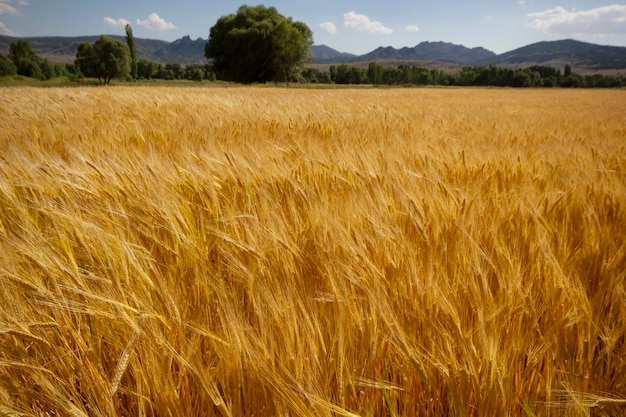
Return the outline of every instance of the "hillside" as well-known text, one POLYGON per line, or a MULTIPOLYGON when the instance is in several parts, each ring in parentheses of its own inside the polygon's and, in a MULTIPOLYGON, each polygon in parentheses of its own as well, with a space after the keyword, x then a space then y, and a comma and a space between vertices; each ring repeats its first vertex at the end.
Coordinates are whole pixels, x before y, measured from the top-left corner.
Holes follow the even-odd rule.
POLYGON ((443 70, 469 65, 494 65, 518 68, 528 67, 534 65, 542 65, 561 68, 568 64, 577 72, 582 74, 599 73, 615 75, 626 71, 626 47, 606 46, 582 42, 569 39, 568 40, 550 41, 535 43, 498 55, 484 48, 471 48, 444 42, 423 42, 411 48, 406 47, 399 49, 391 47, 380 47, 367 54, 351 58, 315 60, 317 64, 329 65, 335 63, 350 62, 353 66, 375 61, 384 65, 390 63, 421 66, 443 70))
POLYGON ((348 62, 359 56, 338 51, 325 45, 313 45, 310 50, 315 59, 315 62, 330 61, 344 61, 348 62))
MULTIPOLYGON (((416 46, 397 49, 392 47, 380 47, 364 55, 356 55, 338 51, 326 45, 315 45, 310 48, 314 59, 312 66, 327 67, 332 64, 347 63, 358 65, 375 61, 387 66, 399 64, 422 66, 447 71, 451 69, 469 65, 493 65, 513 67, 526 67, 534 65, 542 65, 561 68, 565 65, 571 65, 574 71, 585 74, 594 73, 619 74, 626 71, 626 47, 606 46, 570 40, 564 40, 534 43, 499 55, 482 47, 471 48, 446 42, 422 42, 416 46)), ((205 39, 199 38, 193 41, 188 35, 172 42, 139 38, 135 39, 138 58, 143 58, 160 63, 201 64, 208 62, 204 56, 205 39)), ((99 36, 85 36, 83 37, 32 37, 24 39, 30 42, 36 52, 56 63, 73 63, 78 45, 82 42, 94 42, 99 36)), ((0 53, 7 53, 11 43, 18 39, 0 35, 0 53)), ((108 36, 125 42, 124 36, 108 36)))
POLYGON ((411 48, 407 47, 396 49, 392 47, 380 47, 370 53, 360 56, 358 60, 366 60, 370 61, 384 59, 407 60, 415 60, 436 61, 466 65, 472 65, 476 63, 495 58, 496 54, 482 47, 472 48, 445 42, 423 42, 411 48))
MULTIPOLYGON (((148 59, 159 63, 202 64, 207 62, 204 56, 204 47, 207 41, 203 39, 192 40, 188 35, 173 42, 151 39, 135 38, 136 47, 138 59, 148 59)), ((70 63, 74 61, 77 48, 80 43, 85 42, 93 43, 100 36, 85 36, 83 37, 34 37, 22 38, 30 42, 36 52, 40 55, 47 58, 56 63, 70 63)), ((19 39, 0 35, 0 53, 7 53, 11 44, 19 39)), ((112 38, 125 42, 125 36, 107 35, 112 38)))
POLYGON ((556 67, 561 67, 568 64, 576 68, 582 68, 604 70, 626 69, 626 47, 604 46, 568 39, 556 41, 534 43, 497 56, 496 60, 486 60, 487 63, 510 66, 524 66, 537 64, 556 67))

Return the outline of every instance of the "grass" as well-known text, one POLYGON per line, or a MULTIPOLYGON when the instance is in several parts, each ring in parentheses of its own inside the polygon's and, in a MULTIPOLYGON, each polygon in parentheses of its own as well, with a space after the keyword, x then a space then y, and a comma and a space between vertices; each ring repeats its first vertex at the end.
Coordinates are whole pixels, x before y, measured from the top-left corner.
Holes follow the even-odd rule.
POLYGON ((620 415, 626 395, 626 296, 626 210, 625 96, 623 91, 448 89, 336 90, 139 88, 23 88, 5 88, 0 96, 0 356, 0 415, 66 415, 367 416, 620 415))

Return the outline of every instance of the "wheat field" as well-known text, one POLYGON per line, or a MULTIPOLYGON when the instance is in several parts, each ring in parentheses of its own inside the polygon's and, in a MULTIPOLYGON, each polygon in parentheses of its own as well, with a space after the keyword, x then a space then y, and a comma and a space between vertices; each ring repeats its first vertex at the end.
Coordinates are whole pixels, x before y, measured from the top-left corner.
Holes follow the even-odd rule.
POLYGON ((55 89, 7 88, 0 90, 0 416, 610 416, 626 414, 626 91, 469 89, 320 90, 245 88, 116 87, 55 89))

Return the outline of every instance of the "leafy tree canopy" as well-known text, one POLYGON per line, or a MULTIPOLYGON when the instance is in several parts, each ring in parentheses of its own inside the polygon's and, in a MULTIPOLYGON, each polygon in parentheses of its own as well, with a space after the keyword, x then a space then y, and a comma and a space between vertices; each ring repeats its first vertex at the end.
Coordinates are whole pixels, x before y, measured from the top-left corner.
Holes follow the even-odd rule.
POLYGON ((236 14, 222 16, 210 30, 209 39, 205 47, 205 56, 213 61, 213 67, 219 78, 244 83, 276 81, 294 81, 304 67, 304 63, 311 58, 309 49, 313 42, 312 32, 305 23, 291 21, 293 20, 282 15, 273 7, 258 6, 252 7, 243 5, 239 8, 236 14))
POLYGON ((17 68, 13 62, 8 58, 3 55, 0 54, 0 76, 4 76, 17 75, 17 68))
POLYGON ((91 77, 97 77, 101 84, 109 84, 112 78, 124 78, 129 76, 130 72, 130 55, 128 47, 123 43, 105 36, 101 36, 98 40, 96 40, 93 46, 86 42, 81 43, 78 47, 75 63, 76 67, 86 76, 91 77))
POLYGON ((47 59, 38 56, 28 41, 24 40, 20 40, 10 44, 9 50, 8 63, 6 58, 0 59, 0 75, 18 75, 45 80, 65 74, 65 70, 60 66, 54 64, 47 59))
POLYGON ((37 78, 41 79, 44 78, 40 66, 40 59, 33 49, 30 43, 24 40, 19 40, 16 42, 11 44, 9 50, 9 58, 11 59, 17 70, 17 74, 33 78, 37 78))
POLYGON ((16 42, 11 44, 9 50, 9 55, 10 59, 14 62, 20 59, 26 59, 35 61, 39 58, 32 48, 31 44, 27 41, 23 40, 19 40, 16 42))

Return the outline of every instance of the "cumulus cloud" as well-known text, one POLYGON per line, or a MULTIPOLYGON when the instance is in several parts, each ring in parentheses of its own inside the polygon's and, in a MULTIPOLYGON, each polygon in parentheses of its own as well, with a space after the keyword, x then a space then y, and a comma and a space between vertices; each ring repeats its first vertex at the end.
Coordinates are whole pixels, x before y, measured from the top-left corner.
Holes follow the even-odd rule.
POLYGON ((408 32, 419 32, 419 27, 416 25, 409 25, 405 27, 405 30, 408 32))
POLYGON ((381 22, 377 21, 371 21, 367 16, 351 11, 344 14, 344 26, 363 32, 365 32, 388 35, 393 34, 393 30, 384 26, 381 22))
POLYGON ((5 14, 14 16, 18 16, 21 14, 20 13, 17 8, 11 5, 10 3, 17 3, 20 5, 26 5, 27 3, 19 1, 18 2, 14 2, 10 0, 0 0, 0 15, 4 15, 5 14))
MULTIPOLYGON (((17 16, 22 16, 21 11, 15 6, 27 6, 29 3, 25 0, 0 0, 0 16, 4 15, 17 16)), ((8 28, 4 22, 0 22, 0 34, 8 36, 17 37, 21 35, 8 28)))
POLYGON ((149 29, 160 31, 175 29, 177 27, 172 23, 166 21, 162 18, 156 13, 151 13, 146 20, 136 19, 137 24, 149 29))
POLYGON ((324 29, 331 34, 335 34, 337 31, 335 24, 329 21, 328 21, 320 24, 319 26, 324 29))
POLYGON ((123 28, 128 24, 131 22, 123 18, 114 19, 109 17, 104 17, 103 20, 106 23, 110 26, 114 28, 123 28))
POLYGON ((9 36, 17 37, 20 36, 19 34, 13 31, 9 28, 2 22, 0 22, 0 34, 4 35, 9 36))
POLYGON ((606 36, 622 34, 626 34, 626 5, 619 5, 615 4, 596 8, 588 10, 574 11, 569 11, 562 7, 558 6, 552 9, 539 12, 531 13, 526 16, 533 20, 527 24, 531 27, 545 32, 562 35, 573 34, 586 34, 602 36, 606 36))

